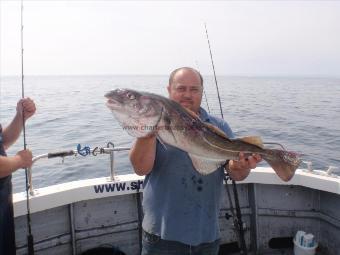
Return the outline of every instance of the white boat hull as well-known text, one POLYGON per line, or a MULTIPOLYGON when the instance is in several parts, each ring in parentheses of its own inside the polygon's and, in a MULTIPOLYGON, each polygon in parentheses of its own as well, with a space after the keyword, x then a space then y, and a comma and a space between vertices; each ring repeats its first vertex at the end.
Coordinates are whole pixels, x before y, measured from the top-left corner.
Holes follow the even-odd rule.
MULTIPOLYGON (((138 196, 142 197, 142 177, 132 174, 118 176, 114 183, 108 178, 90 179, 51 186, 35 190, 35 195, 30 198, 32 231, 34 236, 34 247, 36 254, 79 254, 91 248, 108 245, 119 247, 126 255, 135 255, 140 254, 140 229, 141 215, 137 212, 140 207, 140 202, 138 196)), ((257 168, 246 180, 238 184, 238 190, 243 222, 245 223, 245 238, 250 254, 292 254, 292 242, 285 246, 284 240, 290 240, 299 229, 314 234, 319 244, 319 254, 330 255, 340 255, 340 178, 317 175, 304 170, 299 170, 291 181, 286 183, 281 181, 270 168, 257 168)), ((17 254, 27 254, 27 237, 26 202, 24 193, 19 193, 14 195, 17 254)), ((235 244, 238 240, 233 228, 233 218, 225 218, 226 214, 231 215, 229 201, 224 194, 220 215, 221 239, 221 251, 235 244)))

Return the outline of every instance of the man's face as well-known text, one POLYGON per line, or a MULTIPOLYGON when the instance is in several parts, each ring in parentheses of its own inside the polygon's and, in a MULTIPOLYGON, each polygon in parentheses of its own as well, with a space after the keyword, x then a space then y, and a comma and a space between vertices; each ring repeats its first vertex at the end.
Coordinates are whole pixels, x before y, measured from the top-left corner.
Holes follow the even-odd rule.
POLYGON ((201 104, 203 89, 199 75, 195 72, 191 70, 184 69, 178 71, 174 76, 172 84, 169 84, 168 88, 169 98, 177 102, 182 106, 189 109, 195 113, 199 113, 199 109, 201 104))

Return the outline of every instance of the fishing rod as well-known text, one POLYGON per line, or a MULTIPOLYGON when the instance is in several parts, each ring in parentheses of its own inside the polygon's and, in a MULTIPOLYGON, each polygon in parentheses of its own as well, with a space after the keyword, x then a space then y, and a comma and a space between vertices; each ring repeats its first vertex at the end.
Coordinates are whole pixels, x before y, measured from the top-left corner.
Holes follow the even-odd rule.
MULTIPOLYGON (((247 249, 245 241, 243 225, 241 211, 239 203, 238 194, 236 184, 234 180, 233 180, 229 177, 232 181, 234 198, 236 210, 236 216, 235 218, 234 208, 233 208, 229 190, 228 185, 225 186, 228 193, 228 196, 233 217, 234 221, 234 225, 236 232, 237 232, 240 244, 240 254, 245 255, 247 255, 247 249)), ((222 108, 221 100, 220 96, 219 91, 215 69, 213 59, 208 33, 206 23, 204 23, 206 35, 207 40, 209 48, 210 56, 211 61, 214 75, 215 82, 218 98, 221 116, 223 120, 224 118, 222 108)), ((226 178, 225 177, 226 183, 227 184, 228 179, 226 178)))
MULTIPOLYGON (((26 213, 27 221, 28 233, 27 238, 28 254, 30 255, 34 255, 34 243, 31 226, 30 208, 29 193, 28 172, 27 166, 25 169, 26 189, 26 199, 27 215, 26 213)), ((22 99, 26 98, 25 97, 24 82, 24 51, 23 44, 24 40, 23 35, 23 0, 21 0, 21 81, 22 99)), ((25 121, 24 110, 22 106, 22 117, 23 133, 24 149, 25 151, 27 147, 26 138, 26 132, 25 121)))
POLYGON ((219 89, 217 81, 216 73, 215 72, 215 68, 213 60, 211 48, 209 38, 207 29, 206 24, 207 23, 204 23, 206 34, 207 39, 209 48, 210 56, 213 70, 215 82, 218 98, 220 110, 220 113, 223 120, 224 118, 222 108, 220 96, 219 89))

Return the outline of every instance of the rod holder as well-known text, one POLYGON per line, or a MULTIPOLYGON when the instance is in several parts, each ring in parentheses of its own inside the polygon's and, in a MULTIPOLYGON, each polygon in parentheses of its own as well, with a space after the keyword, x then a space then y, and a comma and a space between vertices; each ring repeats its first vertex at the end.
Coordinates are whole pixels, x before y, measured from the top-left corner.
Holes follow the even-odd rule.
POLYGON ((327 174, 330 175, 337 172, 340 172, 339 168, 334 166, 329 166, 329 167, 326 171, 327 174))
MULTIPOLYGON (((34 192, 32 176, 32 168, 34 163, 41 159, 46 158, 48 159, 60 157, 64 160, 65 157, 72 156, 77 156, 79 151, 75 150, 64 150, 66 151, 61 151, 43 154, 33 157, 32 162, 32 166, 26 170, 28 170, 28 181, 29 195, 31 196, 35 196, 34 192)), ((114 161, 114 155, 115 151, 126 151, 131 149, 128 147, 115 147, 113 143, 112 142, 108 142, 106 148, 101 148, 98 152, 98 147, 96 147, 93 151, 91 148, 89 155, 95 156, 101 154, 110 154, 110 178, 113 182, 115 180, 114 161)))

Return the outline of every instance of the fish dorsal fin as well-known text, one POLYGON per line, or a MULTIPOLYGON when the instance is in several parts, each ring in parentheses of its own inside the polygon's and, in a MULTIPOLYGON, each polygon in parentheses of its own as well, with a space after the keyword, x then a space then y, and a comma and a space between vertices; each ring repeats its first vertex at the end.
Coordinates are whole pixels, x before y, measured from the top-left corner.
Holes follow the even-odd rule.
POLYGON ((200 119, 199 115, 198 115, 194 112, 191 110, 187 108, 184 108, 190 116, 196 119, 200 119))
POLYGON ((263 143, 261 137, 257 136, 246 136, 248 137, 243 137, 239 139, 243 141, 244 141, 244 142, 258 146, 262 148, 262 149, 264 148, 263 143))
POLYGON ((211 130, 215 133, 225 138, 228 138, 224 132, 222 130, 215 126, 209 123, 206 123, 205 121, 204 125, 205 125, 211 130))

